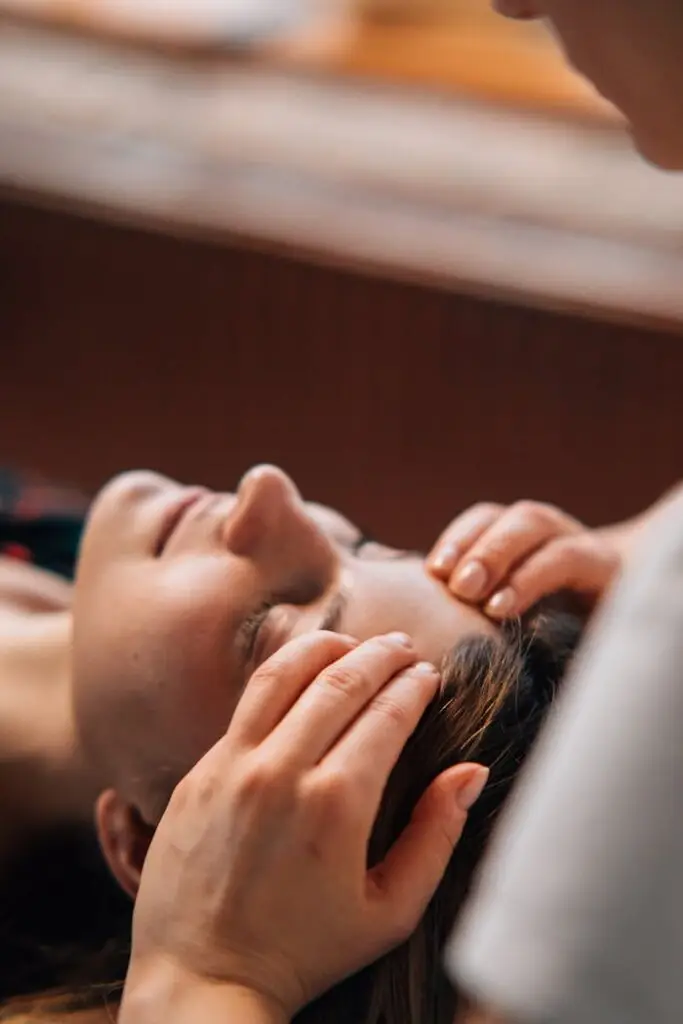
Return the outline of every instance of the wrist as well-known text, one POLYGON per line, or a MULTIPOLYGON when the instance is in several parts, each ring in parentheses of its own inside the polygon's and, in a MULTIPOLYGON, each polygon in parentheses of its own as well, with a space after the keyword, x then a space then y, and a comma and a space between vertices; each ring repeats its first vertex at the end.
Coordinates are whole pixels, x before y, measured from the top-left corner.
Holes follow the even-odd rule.
POLYGON ((644 514, 630 520, 596 529, 595 533, 609 543, 620 560, 622 564, 627 561, 644 528, 649 524, 650 514, 644 514))
POLYGON ((643 512, 628 520, 604 527, 598 528, 597 532, 607 538, 615 547, 623 561, 627 560, 638 542, 641 535, 657 517, 662 509, 678 496, 683 494, 683 488, 680 483, 671 488, 660 498, 643 512))
POLYGON ((290 1019, 285 1010, 270 998, 244 985, 199 977, 166 960, 150 964, 132 964, 127 977, 118 1024, 194 1024, 199 1019, 205 1024, 223 1024, 227 1020, 238 1020, 243 1024, 288 1024, 290 1019))

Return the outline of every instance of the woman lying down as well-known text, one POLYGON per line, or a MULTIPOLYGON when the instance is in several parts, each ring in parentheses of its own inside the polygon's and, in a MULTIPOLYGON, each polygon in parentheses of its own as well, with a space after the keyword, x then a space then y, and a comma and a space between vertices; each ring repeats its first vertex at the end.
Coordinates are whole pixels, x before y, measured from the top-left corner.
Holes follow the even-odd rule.
MULTIPOLYGON (((226 731, 249 677, 291 639, 317 630, 378 644, 378 671, 423 683, 438 673, 439 683, 389 779, 367 852, 370 866, 382 861, 433 779, 462 762, 458 803, 470 818, 436 894, 408 940, 301 1011, 301 1022, 452 1023, 458 1000, 440 971, 441 947, 465 896, 495 819, 538 730, 581 633, 586 611, 610 584, 643 518, 618 527, 592 531, 553 507, 526 502, 511 506, 479 505, 456 518, 427 558, 368 541, 339 512, 303 502, 290 478, 274 467, 260 466, 245 475, 235 494, 217 494, 148 473, 125 473, 106 486, 92 505, 84 532, 73 586, 34 566, 3 560, 0 581, 0 652, 4 698, 0 703, 0 786, 3 817, 3 996, 63 987, 68 1008, 103 1005, 103 984, 123 980, 130 934, 130 903, 115 893, 91 838, 93 811, 100 851, 122 890, 134 898, 150 840, 177 783, 226 731)), ((333 677, 330 697, 347 682, 343 672, 333 677)), ((42 1002, 54 1018, 55 1002, 42 1002)))

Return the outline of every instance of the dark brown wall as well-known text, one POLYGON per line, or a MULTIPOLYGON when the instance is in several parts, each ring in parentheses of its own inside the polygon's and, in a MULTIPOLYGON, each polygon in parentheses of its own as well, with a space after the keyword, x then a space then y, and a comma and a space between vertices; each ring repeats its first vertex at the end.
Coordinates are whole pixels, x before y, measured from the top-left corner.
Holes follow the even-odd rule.
POLYGON ((171 239, 5 203, 0 210, 0 460, 24 463, 93 488, 118 469, 145 464, 189 480, 225 486, 257 459, 278 462, 291 472, 306 494, 342 507, 372 530, 398 543, 425 544, 457 509, 477 499, 531 496, 554 501, 594 522, 635 512, 679 476, 683 467, 683 434, 680 423, 683 339, 596 324, 223 247, 171 239))

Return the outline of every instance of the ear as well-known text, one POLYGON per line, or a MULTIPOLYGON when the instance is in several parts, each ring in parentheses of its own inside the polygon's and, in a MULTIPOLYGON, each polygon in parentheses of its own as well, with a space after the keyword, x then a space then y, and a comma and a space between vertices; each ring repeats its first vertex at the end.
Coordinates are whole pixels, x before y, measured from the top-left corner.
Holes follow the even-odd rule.
POLYGON ((131 804, 123 800, 115 790, 109 789, 100 794, 95 805, 95 825, 101 849, 109 868, 121 887, 134 899, 139 888, 140 878, 146 855, 155 830, 144 821, 137 809, 131 804))

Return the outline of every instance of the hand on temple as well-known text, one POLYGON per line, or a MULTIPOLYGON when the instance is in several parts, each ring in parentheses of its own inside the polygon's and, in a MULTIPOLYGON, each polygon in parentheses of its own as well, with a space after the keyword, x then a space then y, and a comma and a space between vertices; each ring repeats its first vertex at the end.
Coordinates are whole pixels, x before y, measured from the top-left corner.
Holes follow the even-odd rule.
POLYGON ((226 1019, 273 1024, 285 1021, 320 993, 397 945, 413 931, 440 880, 465 823, 468 811, 486 783, 486 768, 462 763, 438 776, 419 801, 410 824, 381 864, 367 870, 367 844, 389 773, 439 685, 434 667, 417 664, 410 640, 395 634, 359 644, 336 634, 307 633, 284 646, 251 677, 227 733, 178 786, 152 842, 143 873, 134 919, 132 959, 122 1005, 121 1024, 226 1019))
POLYGON ((510 506, 487 503, 477 504, 455 518, 441 535, 428 557, 427 565, 436 576, 444 581, 455 597, 481 605, 491 618, 504 619, 522 614, 543 597, 561 590, 571 590, 592 603, 599 599, 621 569, 629 524, 624 524, 621 534, 589 528, 552 505, 522 500, 510 506))

